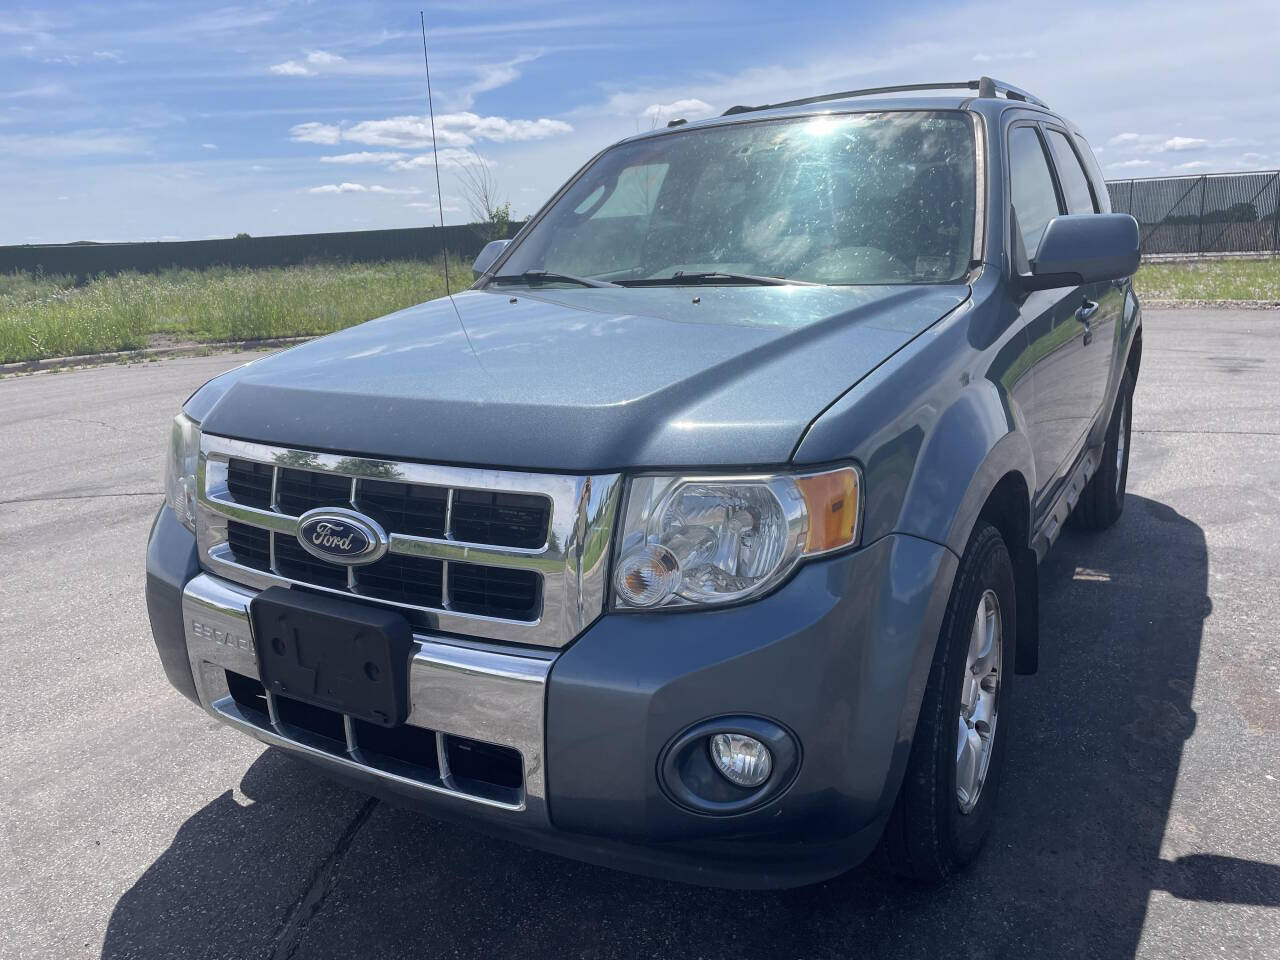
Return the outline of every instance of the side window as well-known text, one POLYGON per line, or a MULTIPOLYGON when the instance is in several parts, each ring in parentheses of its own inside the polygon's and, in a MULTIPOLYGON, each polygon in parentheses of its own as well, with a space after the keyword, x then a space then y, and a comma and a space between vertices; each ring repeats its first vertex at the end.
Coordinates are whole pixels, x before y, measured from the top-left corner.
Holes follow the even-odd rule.
POLYGON ((1074 151, 1065 134, 1055 130, 1047 130, 1047 139, 1051 149, 1069 214, 1095 213, 1096 211, 1087 177, 1074 151))
POLYGON ((1016 226, 1020 230, 1027 259, 1034 258, 1048 221, 1060 213, 1057 197, 1047 159, 1035 128, 1028 126, 1014 127, 1009 136, 1009 151, 1011 198, 1016 216, 1016 226))
POLYGON ((1104 176, 1088 141, 1077 133, 1074 138, 1090 180, 1094 188, 1094 193, 1100 213, 1111 213, 1110 197, 1104 176))

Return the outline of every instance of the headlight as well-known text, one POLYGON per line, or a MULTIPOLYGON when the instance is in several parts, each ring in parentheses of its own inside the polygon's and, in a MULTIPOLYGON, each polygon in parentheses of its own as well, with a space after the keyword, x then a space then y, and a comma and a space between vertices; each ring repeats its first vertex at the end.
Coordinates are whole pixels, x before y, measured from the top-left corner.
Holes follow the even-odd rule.
POLYGON ((165 483, 166 501, 186 527, 194 532, 195 528, 196 479, 200 442, 200 432, 198 424, 180 412, 173 421, 165 471, 165 483))
POLYGON ((857 543, 861 485, 859 470, 850 466, 816 473, 715 477, 687 476, 641 476, 630 480, 614 570, 615 609, 628 609, 723 604, 747 599, 764 593, 790 574, 805 557, 827 553, 857 543))

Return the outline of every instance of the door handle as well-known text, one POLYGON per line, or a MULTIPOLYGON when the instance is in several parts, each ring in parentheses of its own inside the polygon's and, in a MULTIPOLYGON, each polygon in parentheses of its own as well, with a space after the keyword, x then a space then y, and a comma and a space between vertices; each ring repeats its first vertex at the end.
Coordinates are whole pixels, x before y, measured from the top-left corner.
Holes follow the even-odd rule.
POLYGON ((1090 345, 1093 339, 1093 332, 1090 325, 1090 320, 1097 312, 1099 308, 1099 304, 1095 301, 1085 299, 1075 313, 1076 319, 1082 323, 1084 327, 1083 343, 1084 347, 1090 345))

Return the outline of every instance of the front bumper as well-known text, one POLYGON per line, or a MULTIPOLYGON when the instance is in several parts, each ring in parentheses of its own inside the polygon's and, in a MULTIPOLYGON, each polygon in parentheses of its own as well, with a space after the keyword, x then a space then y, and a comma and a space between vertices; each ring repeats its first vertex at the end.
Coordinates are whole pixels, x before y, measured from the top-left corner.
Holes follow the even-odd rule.
POLYGON ((516 750, 523 780, 518 791, 487 791, 439 766, 435 771, 409 770, 362 751, 358 743, 336 744, 244 707, 229 695, 227 673, 258 677, 246 610, 253 591, 198 571, 193 539, 166 508, 157 520, 148 554, 148 602, 158 649, 171 680, 219 720, 370 790, 446 818, 461 819, 535 847, 612 867, 713 885, 747 887, 794 886, 836 875, 862 859, 873 847, 897 793, 956 563, 954 555, 940 545, 906 536, 889 536, 856 552, 805 565, 785 587, 760 601, 735 608, 691 613, 606 615, 561 652, 497 647, 442 636, 420 635, 410 671, 411 712, 407 724, 436 733, 441 752, 450 736, 516 750), (691 724, 712 717, 746 713, 774 719, 795 733, 804 752, 800 770, 788 790, 757 809, 730 817, 708 817, 675 804, 659 785, 657 767, 664 747, 691 724))

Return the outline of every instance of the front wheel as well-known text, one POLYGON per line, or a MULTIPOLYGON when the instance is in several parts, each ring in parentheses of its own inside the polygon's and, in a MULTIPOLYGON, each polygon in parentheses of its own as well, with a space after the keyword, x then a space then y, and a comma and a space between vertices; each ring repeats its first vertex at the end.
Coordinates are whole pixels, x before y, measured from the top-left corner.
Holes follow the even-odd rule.
POLYGON ((977 854, 994 818, 995 801, 1008 734, 1008 702, 1016 635, 1015 587, 1011 557, 1001 534, 992 526, 981 522, 972 534, 957 573, 928 680, 904 780, 880 844, 880 859, 892 872, 917 881, 940 882, 977 854))

